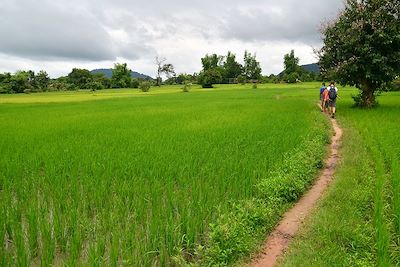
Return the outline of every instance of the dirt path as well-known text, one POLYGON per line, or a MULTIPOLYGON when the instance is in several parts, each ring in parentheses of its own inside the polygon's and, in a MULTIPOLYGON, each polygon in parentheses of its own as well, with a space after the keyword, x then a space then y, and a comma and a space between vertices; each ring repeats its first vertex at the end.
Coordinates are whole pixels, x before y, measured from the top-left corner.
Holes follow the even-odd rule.
POLYGON ((339 159, 338 150, 341 142, 342 130, 334 119, 331 119, 331 121, 335 134, 332 138, 329 157, 325 160, 325 167, 320 174, 315 183, 310 190, 303 195, 303 196, 294 207, 284 214, 283 218, 273 232, 268 237, 261 255, 252 262, 250 266, 253 267, 263 267, 274 266, 279 258, 288 247, 290 242, 301 226, 303 222, 324 192, 333 178, 338 160, 339 159))

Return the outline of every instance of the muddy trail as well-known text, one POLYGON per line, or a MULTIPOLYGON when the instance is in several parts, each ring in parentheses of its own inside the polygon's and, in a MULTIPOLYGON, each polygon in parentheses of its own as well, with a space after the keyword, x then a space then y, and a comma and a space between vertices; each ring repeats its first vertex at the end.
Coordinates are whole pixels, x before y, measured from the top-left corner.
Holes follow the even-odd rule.
POLYGON ((283 254, 288 247, 292 239, 298 231, 305 219, 310 213, 326 190, 333 178, 339 158, 338 152, 341 142, 342 130, 334 119, 330 119, 334 130, 334 134, 331 140, 329 156, 325 161, 325 166, 316 180, 314 184, 289 211, 284 214, 282 219, 272 233, 268 237, 261 253, 253 261, 249 266, 254 267, 262 267, 275 266, 276 262, 283 254))

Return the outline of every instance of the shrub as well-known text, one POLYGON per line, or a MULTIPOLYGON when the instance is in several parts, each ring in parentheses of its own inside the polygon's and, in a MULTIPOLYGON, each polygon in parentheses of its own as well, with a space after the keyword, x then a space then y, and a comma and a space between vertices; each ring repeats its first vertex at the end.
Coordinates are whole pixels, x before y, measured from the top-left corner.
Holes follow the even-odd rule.
POLYGON ((190 82, 186 81, 183 82, 183 86, 182 88, 183 92, 189 92, 190 89, 192 85, 190 82))
POLYGON ((202 86, 204 88, 213 88, 213 84, 220 83, 222 82, 222 76, 220 72, 215 68, 214 69, 210 69, 204 72, 199 75, 198 81, 202 86))
POLYGON ((243 75, 239 75, 237 78, 238 83, 242 84, 243 86, 246 82, 246 77, 243 75))
POLYGON ((151 85, 148 81, 144 81, 140 83, 139 88, 142 92, 149 92, 151 85))
MULTIPOLYGON (((362 108, 367 107, 365 102, 364 99, 363 95, 363 91, 360 90, 358 94, 357 95, 353 95, 351 96, 354 101, 354 107, 358 107, 362 108)), ((373 97, 372 103, 370 103, 368 107, 370 107, 370 108, 378 106, 379 103, 378 102, 376 99, 376 97, 378 94, 378 92, 374 92, 374 99, 373 97)))
POLYGON ((139 88, 140 83, 138 79, 136 78, 132 78, 131 83, 132 88, 139 88))
POLYGON ((400 91, 400 79, 398 79, 394 81, 393 82, 390 89, 392 91, 400 91))
POLYGON ((287 82, 290 83, 295 83, 297 82, 299 78, 299 74, 297 72, 293 72, 287 75, 287 82))
POLYGON ((24 89, 23 93, 24 92, 26 94, 30 94, 32 90, 30 89, 24 89))
POLYGON ((48 90, 51 91, 66 91, 68 88, 66 83, 58 81, 52 81, 48 87, 48 90))
POLYGON ((257 89, 257 83, 253 83, 252 87, 253 89, 257 89))
POLYGON ((98 82, 89 82, 91 83, 87 83, 86 87, 92 91, 100 90, 104 89, 104 87, 102 83, 98 82))

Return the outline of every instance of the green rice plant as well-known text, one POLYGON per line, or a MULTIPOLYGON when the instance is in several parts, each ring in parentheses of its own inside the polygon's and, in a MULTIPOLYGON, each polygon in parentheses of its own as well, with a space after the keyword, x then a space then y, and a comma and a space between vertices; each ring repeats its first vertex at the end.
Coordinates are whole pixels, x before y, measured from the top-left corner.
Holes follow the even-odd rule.
MULTIPOLYGON (((219 221, 219 217, 226 217, 233 222, 237 213, 243 225, 260 221, 247 229, 265 229, 270 226, 259 226, 265 221, 250 213, 245 213, 240 203, 249 203, 260 195, 256 186, 262 179, 269 179, 272 171, 288 168, 285 158, 304 145, 309 136, 319 135, 321 131, 314 127, 324 121, 315 107, 311 85, 302 84, 295 87, 276 85, 264 85, 256 91, 236 85, 217 86, 214 90, 205 91, 194 85, 190 94, 180 94, 180 86, 156 88, 146 95, 130 90, 100 90, 95 99, 86 91, 46 93, 0 97, 0 149, 3 153, 0 158, 1 180, 0 206, 6 216, 0 223, 4 230, 6 238, 15 244, 17 226, 27 233, 16 246, 3 246, 0 262, 27 257, 27 264, 56 264, 72 266, 90 264, 141 266, 166 266, 174 264, 173 256, 179 250, 188 258, 207 242, 207 237, 211 232, 210 224, 219 221)), ((301 181, 287 179, 288 183, 299 182, 288 199, 296 199, 307 186, 311 171, 301 176, 301 181)), ((250 251, 249 242, 244 240, 237 248, 242 251, 250 251)), ((256 213, 260 211, 254 202, 251 206, 256 213)), ((312 162, 312 170, 319 164, 312 162)), ((279 211, 285 207, 276 206, 279 211)))
MULTIPOLYGON (((392 173, 391 178, 393 194, 393 206, 395 225, 395 229, 398 240, 400 240, 400 195, 396 192, 400 192, 400 175, 399 160, 393 155, 392 154, 391 169, 392 173)), ((396 245, 400 245, 399 243, 396 245)))
POLYGON ((389 253, 389 234, 385 218, 385 212, 384 208, 385 204, 385 182, 386 180, 384 170, 384 164, 380 156, 377 151, 373 151, 374 159, 376 166, 376 183, 374 203, 374 223, 376 228, 377 252, 377 266, 390 266, 389 253))
POLYGON ((37 221, 36 212, 32 209, 31 208, 28 212, 28 219, 27 223, 28 223, 29 243, 29 250, 31 259, 35 259, 38 255, 39 245, 39 235, 37 221))
POLYGON ((28 256, 27 251, 25 246, 24 233, 22 229, 22 224, 15 224, 14 227, 14 238, 16 253, 16 265, 21 266, 28 266, 29 264, 28 256))

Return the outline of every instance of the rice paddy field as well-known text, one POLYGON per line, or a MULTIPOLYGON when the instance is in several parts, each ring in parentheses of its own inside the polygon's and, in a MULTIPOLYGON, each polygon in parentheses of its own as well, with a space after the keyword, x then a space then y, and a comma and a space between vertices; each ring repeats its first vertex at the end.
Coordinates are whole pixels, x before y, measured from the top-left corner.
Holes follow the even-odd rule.
MULTIPOLYGON (((236 203, 257 198, 260 194, 257 184, 268 179, 274 173, 299 170, 298 165, 289 166, 288 161, 293 153, 310 143, 317 143, 317 163, 324 157, 326 143, 312 142, 329 133, 328 123, 315 106, 318 95, 318 83, 291 86, 275 85, 261 85, 255 90, 250 86, 226 85, 207 90, 194 87, 190 93, 183 93, 178 86, 163 87, 146 94, 133 89, 117 90, 66 92, 0 96, 0 266, 54 265, 160 266, 178 265, 175 255, 189 262, 194 259, 199 246, 208 246, 210 227, 231 212, 236 203)), ((395 168, 397 150, 387 150, 391 143, 382 140, 383 151, 377 147, 373 148, 382 163, 395 168)), ((293 202, 312 180, 317 165, 304 167, 307 179, 297 181, 299 192, 290 191, 290 198, 293 202)), ((274 224, 288 203, 274 202, 278 211, 269 226, 274 224)), ((267 188, 275 188, 274 183, 281 183, 279 176, 267 184, 267 188)), ((394 199, 393 209, 399 209, 399 201, 394 199)), ((379 132, 369 132, 370 140, 379 132)), ((377 201, 384 196, 376 192, 377 201)), ((228 264, 229 260, 223 259, 221 265, 228 264)), ((398 188, 395 179, 389 179, 398 188)), ((385 245, 389 241, 382 236, 385 245)), ((213 252, 218 255, 225 251, 213 252)))
POLYGON ((371 110, 351 108, 351 90, 343 94, 338 113, 338 121, 345 131, 345 136, 343 144, 343 159, 337 174, 337 179, 319 208, 309 220, 308 225, 302 234, 298 236, 286 258, 281 262, 282 266, 400 266, 400 148, 399 144, 400 132, 400 92, 383 93, 378 99, 380 106, 371 110))
MULTIPOLYGON (((151 89, 151 93, 143 93, 133 89, 45 93, 26 95, 0 95, 0 266, 77 266, 96 265, 119 266, 178 266, 192 263, 198 265, 231 265, 248 258, 279 219, 280 215, 307 189, 321 165, 330 131, 327 120, 316 107, 318 83, 294 85, 260 85, 254 90, 250 86, 222 85, 206 90, 194 87, 190 93, 183 93, 178 85, 151 89)), ((338 121, 345 131, 341 161, 335 183, 279 265, 286 266, 398 266, 400 257, 400 152, 398 144, 400 119, 400 93, 385 93, 379 97, 380 106, 372 111, 352 108, 351 94, 357 93, 353 88, 342 88, 338 105, 338 121)))

